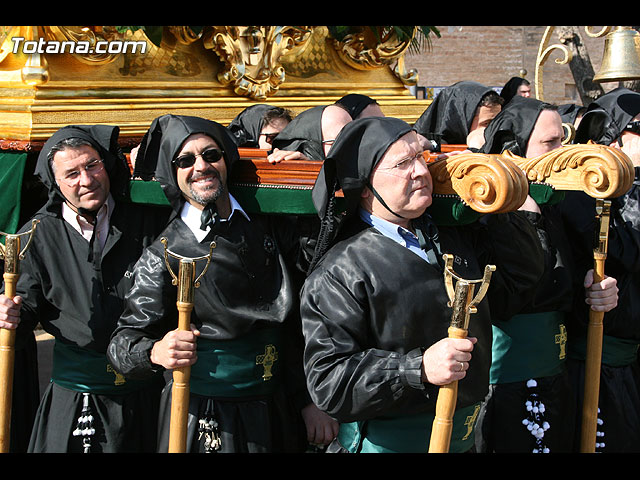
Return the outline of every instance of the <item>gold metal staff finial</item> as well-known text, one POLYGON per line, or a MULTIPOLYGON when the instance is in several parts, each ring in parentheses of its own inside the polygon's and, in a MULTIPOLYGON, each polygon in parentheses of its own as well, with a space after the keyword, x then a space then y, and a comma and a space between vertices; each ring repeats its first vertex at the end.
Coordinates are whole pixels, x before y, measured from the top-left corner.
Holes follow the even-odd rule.
MULTIPOLYGON (((466 338, 470 315, 477 312, 476 306, 483 299, 487 292, 492 274, 497 268, 493 265, 485 266, 483 278, 478 280, 468 280, 461 277, 454 271, 453 266, 454 256, 446 253, 443 257, 445 261, 444 277, 446 290, 450 300, 448 306, 453 309, 451 322, 448 332, 448 338, 466 338), (475 288, 479 285, 478 292, 474 294, 475 288)), ((429 453, 448 453, 450 445, 454 414, 457 400, 458 381, 456 380, 440 387, 436 403, 436 411, 432 429, 429 447, 429 453)))
MULTIPOLYGON (((207 255, 192 258, 179 255, 169 250, 166 237, 162 237, 160 241, 165 246, 164 257, 167 268, 172 278, 172 284, 178 287, 177 300, 176 304, 178 311, 178 329, 188 331, 190 327, 190 316, 193 308, 194 290, 200 286, 200 280, 207 270, 211 262, 213 249, 217 246, 215 242, 210 242, 210 249, 207 255), (177 276, 172 270, 169 261, 169 256, 179 260, 179 268, 177 276), (196 277, 195 267, 197 261, 206 260, 206 264, 200 275, 196 277)), ((190 376, 191 368, 188 366, 175 369, 173 375, 171 415, 170 413, 169 453, 186 453, 188 411, 190 392, 190 376)))
MULTIPOLYGON (((15 350, 15 340, 16 330, 1 328, 0 333, 0 453, 5 453, 9 451, 13 385, 15 350)), ((5 284, 5 296, 12 299, 16 293, 16 286, 20 273, 20 261, 24 259, 24 255, 30 244, 37 225, 40 221, 33 219, 31 230, 18 234, 8 234, 0 231, 0 235, 5 235, 5 245, 0 244, 0 259, 4 260, 5 264, 3 277, 5 284), (24 235, 28 237, 25 247, 21 249, 21 240, 24 235)))

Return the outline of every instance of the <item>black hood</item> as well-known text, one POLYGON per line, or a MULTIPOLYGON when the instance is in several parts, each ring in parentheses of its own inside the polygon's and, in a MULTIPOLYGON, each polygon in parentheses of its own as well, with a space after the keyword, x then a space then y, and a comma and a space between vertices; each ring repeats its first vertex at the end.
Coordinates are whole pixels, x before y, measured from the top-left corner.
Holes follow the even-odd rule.
POLYGON ((47 210, 52 211, 58 208, 55 206, 61 204, 65 200, 57 184, 52 170, 48 160, 48 156, 52 148, 63 140, 71 138, 79 138, 89 142, 101 157, 110 180, 110 191, 114 199, 125 198, 128 190, 128 184, 130 177, 130 171, 126 159, 118 145, 119 127, 106 125, 70 125, 61 128, 46 141, 38 157, 34 173, 48 190, 48 197, 47 210))
POLYGON ((586 143, 590 140, 603 145, 609 145, 618 139, 626 125, 640 112, 640 94, 625 88, 620 87, 600 97, 589 105, 576 131, 575 143, 586 143))
POLYGON ((515 96, 489 124, 484 133, 485 143, 481 149, 481 153, 492 154, 499 154, 506 150, 510 150, 513 154, 524 157, 527 149, 528 142, 540 112, 549 104, 529 97, 515 96))
POLYGON ((238 147, 244 147, 257 148, 259 144, 259 137, 263 127, 265 113, 276 107, 266 104, 257 104, 246 108, 233 119, 227 127, 232 134, 238 147))
POLYGON ((512 77, 503 87, 501 91, 500 96, 504 99, 505 105, 509 102, 514 98, 518 96, 517 93, 518 89, 521 85, 529 83, 527 80, 522 77, 512 77))
POLYGON ((476 113, 477 108, 483 96, 492 90, 491 88, 473 81, 462 81, 448 87, 440 92, 435 99, 415 123, 414 127, 417 132, 427 138, 435 141, 439 144, 443 143, 454 144, 466 144, 471 125, 476 113))
POLYGON ((411 126, 402 120, 391 117, 366 117, 348 123, 341 131, 337 137, 321 169, 313 189, 312 196, 316 209, 320 217, 324 217, 328 206, 336 191, 342 189, 345 199, 346 213, 353 213, 360 202, 360 194, 366 185, 373 170, 389 147, 405 134, 413 130, 411 126))
POLYGON ((158 180, 168 200, 177 212, 183 202, 183 197, 178 185, 172 161, 180 151, 185 140, 191 135, 200 133, 210 136, 222 148, 227 169, 230 175, 233 164, 239 159, 238 150, 233 137, 227 128, 213 121, 198 117, 167 114, 155 119, 142 140, 135 162, 134 177, 144 180, 158 180))
POLYGON ((282 130, 274 140, 272 144, 274 149, 277 148, 281 150, 292 151, 298 151, 303 153, 312 160, 321 161, 325 158, 322 142, 322 115, 327 105, 323 105, 310 108, 300 113, 282 130))
POLYGON ((376 100, 372 99, 372 98, 362 94, 347 94, 334 103, 340 106, 348 112, 352 119, 356 119, 362 112, 366 107, 372 104, 377 104, 376 100))

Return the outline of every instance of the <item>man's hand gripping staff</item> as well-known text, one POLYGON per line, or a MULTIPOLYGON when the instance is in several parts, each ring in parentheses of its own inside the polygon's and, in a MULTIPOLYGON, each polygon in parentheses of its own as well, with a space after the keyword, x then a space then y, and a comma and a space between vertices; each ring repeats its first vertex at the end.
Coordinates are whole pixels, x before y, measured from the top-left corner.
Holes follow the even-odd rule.
MULTIPOLYGON (((490 265, 486 265, 482 280, 467 280, 458 276, 453 269, 453 256, 445 253, 445 269, 444 274, 445 284, 450 301, 449 306, 453 309, 451 322, 448 332, 448 338, 463 339, 467 337, 470 314, 476 313, 476 306, 485 296, 490 282, 491 276, 497 267, 490 265), (474 297, 475 286, 479 283, 479 288, 474 297), (454 287, 454 278, 456 282, 454 287)), ((456 406, 458 386, 458 380, 454 380, 449 383, 441 386, 437 397, 435 418, 433 424, 429 448, 429 453, 447 453, 449 449, 453 424, 453 417, 456 406)), ((463 370, 464 366, 462 362, 458 362, 463 370)))
MULTIPOLYGON (((173 285, 177 285, 178 292, 176 305, 178 310, 178 330, 186 331, 190 330, 190 318, 194 303, 194 290, 199 287, 199 282, 208 268, 211 261, 213 249, 217 246, 215 242, 211 242, 209 254, 204 256, 192 258, 184 257, 171 252, 167 247, 167 239, 162 237, 161 241, 165 247, 165 262, 173 280, 173 285), (179 267, 177 276, 172 270, 169 263, 169 256, 179 259, 179 267), (204 268, 197 278, 195 269, 196 261, 207 260, 204 268)), ((172 399, 168 453, 186 453, 187 426, 190 391, 190 366, 176 368, 173 372, 172 399)))
MULTIPOLYGON (((9 452, 12 402, 13 386, 16 328, 0 328, 0 454, 9 452)), ((0 246, 0 256, 4 261, 4 272, 3 277, 5 284, 4 296, 13 303, 16 292, 16 286, 20 273, 20 263, 33 237, 38 220, 32 220, 32 229, 21 234, 7 234, 1 231, 0 234, 5 236, 5 244, 0 246), (23 249, 20 241, 22 236, 27 236, 28 239, 23 249)))

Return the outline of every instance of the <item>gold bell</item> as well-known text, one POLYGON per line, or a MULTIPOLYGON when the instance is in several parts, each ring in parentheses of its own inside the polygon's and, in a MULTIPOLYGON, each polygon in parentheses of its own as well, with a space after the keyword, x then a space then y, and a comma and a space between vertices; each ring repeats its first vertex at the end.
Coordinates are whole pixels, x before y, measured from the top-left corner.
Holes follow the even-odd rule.
POLYGON ((640 79, 640 34, 630 27, 617 27, 616 29, 605 36, 603 58, 600 70, 593 80, 597 82, 613 82, 640 79))

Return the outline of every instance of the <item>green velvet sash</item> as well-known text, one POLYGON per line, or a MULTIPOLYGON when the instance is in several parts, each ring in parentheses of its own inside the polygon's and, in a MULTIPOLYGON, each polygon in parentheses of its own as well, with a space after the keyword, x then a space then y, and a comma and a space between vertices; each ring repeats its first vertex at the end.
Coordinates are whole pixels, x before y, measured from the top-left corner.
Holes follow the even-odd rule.
MULTIPOLYGON (((433 413, 389 418, 378 418, 362 422, 341 423, 338 437, 340 444, 351 453, 428 453, 431 434, 434 417, 433 413)), ((453 425, 449 453, 463 453, 469 451, 474 443, 474 433, 475 425, 480 408, 480 403, 456 410, 453 420, 453 425)))
POLYGON ((140 389, 150 384, 151 380, 134 380, 126 379, 115 371, 108 361, 106 355, 79 347, 65 344, 56 340, 54 344, 51 380, 55 383, 63 387, 74 391, 108 395, 124 395, 140 389))
POLYGON ((508 321, 494 323, 493 328, 492 363, 490 371, 490 384, 496 384, 523 381, 533 378, 541 378, 561 373, 566 356, 566 350, 567 336, 564 324, 564 314, 559 312, 547 312, 545 313, 516 315, 508 321))
MULTIPOLYGON (((634 340, 629 340, 605 335, 603 336, 602 359, 602 364, 614 367, 623 367, 637 361, 638 350, 639 346, 638 342, 634 340)), ((570 358, 584 361, 586 357, 586 336, 581 336, 577 338, 571 338, 568 354, 570 358)))
POLYGON ((198 361, 191 367, 190 390, 195 394, 213 397, 238 397, 270 394, 280 385, 284 371, 284 349, 280 328, 259 329, 235 340, 215 341, 199 338, 197 344, 198 361))

